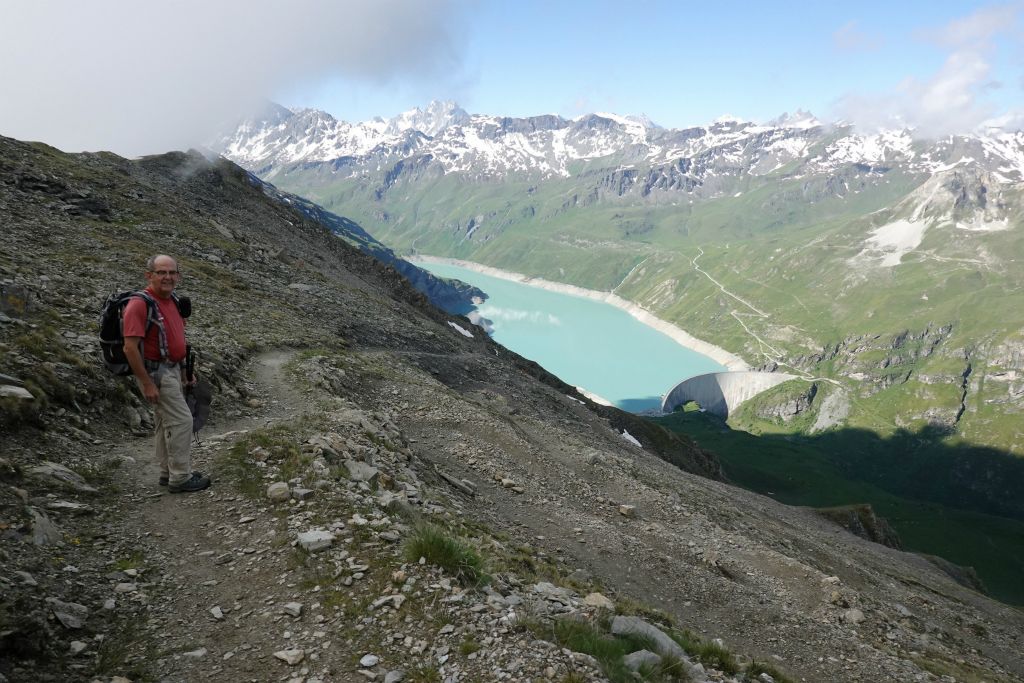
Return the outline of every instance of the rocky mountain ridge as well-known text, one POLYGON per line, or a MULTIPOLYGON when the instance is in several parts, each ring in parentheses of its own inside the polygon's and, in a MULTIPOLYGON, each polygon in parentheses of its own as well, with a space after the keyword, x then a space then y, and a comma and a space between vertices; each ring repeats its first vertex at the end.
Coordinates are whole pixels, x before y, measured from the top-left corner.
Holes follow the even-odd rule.
MULTIPOLYGON (((608 662, 580 653, 566 634, 579 627, 640 650, 625 631, 645 628, 647 648, 662 664, 680 659, 667 642, 639 622, 680 637, 692 680, 968 680, 1011 681, 1024 675, 1022 613, 961 586, 926 560, 857 538, 811 511, 788 507, 718 481, 714 456, 637 417, 594 405, 539 368, 477 334, 468 338, 448 324, 472 325, 434 309, 393 270, 354 250, 303 211, 276 200, 233 164, 180 153, 129 161, 105 154, 66 155, 43 145, 0 139, 0 207, 6 231, 0 254, 4 290, 0 334, 0 374, 21 380, 32 399, 6 394, 0 401, 3 448, 0 466, 0 676, 12 681, 206 680, 441 680, 602 681, 616 675, 608 662), (155 249, 178 255, 195 310, 189 333, 201 352, 200 370, 216 387, 214 419, 196 459, 216 480, 213 490, 188 497, 163 495, 147 457, 147 410, 133 386, 105 374, 95 357, 94 315, 106 292, 135 285, 145 258, 155 249), (411 549, 419 519, 475 551, 492 582, 476 585, 411 549), (266 378, 267 355, 293 357, 278 380, 266 378)), ((646 680, 684 680, 678 669, 656 670, 646 654, 646 680)))
POLYGON ((600 113, 568 119, 553 115, 518 118, 468 114, 452 102, 432 102, 425 111, 415 109, 388 120, 379 119, 351 124, 314 109, 292 111, 274 104, 213 144, 215 150, 264 177, 290 164, 330 163, 352 175, 364 175, 395 159, 421 157, 444 172, 476 177, 532 176, 538 178, 575 175, 572 165, 599 159, 620 161, 620 169, 643 168, 656 169, 639 188, 645 197, 653 190, 679 189, 689 192, 719 176, 737 175, 762 176, 796 163, 795 177, 832 172, 852 164, 867 175, 898 166, 908 172, 934 174, 959 167, 978 168, 991 173, 998 183, 1012 183, 1024 180, 1024 132, 993 129, 932 141, 916 140, 911 128, 862 134, 849 124, 826 124, 803 111, 762 124, 730 118, 687 129, 664 129, 642 118, 600 113), (679 179, 688 178, 693 185, 688 187, 679 179))

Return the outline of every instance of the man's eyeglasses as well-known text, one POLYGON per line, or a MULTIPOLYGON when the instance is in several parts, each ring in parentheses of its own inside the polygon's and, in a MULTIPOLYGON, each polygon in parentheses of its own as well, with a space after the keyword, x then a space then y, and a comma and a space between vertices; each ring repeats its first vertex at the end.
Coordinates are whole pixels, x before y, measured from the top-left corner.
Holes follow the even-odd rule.
POLYGON ((177 276, 181 274, 178 270, 158 270, 154 271, 148 271, 155 275, 160 277, 173 276, 177 276))

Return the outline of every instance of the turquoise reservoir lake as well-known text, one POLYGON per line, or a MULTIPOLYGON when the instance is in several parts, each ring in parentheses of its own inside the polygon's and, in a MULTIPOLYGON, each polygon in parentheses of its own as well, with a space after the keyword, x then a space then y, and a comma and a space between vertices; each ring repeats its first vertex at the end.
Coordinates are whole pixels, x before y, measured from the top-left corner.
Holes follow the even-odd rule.
POLYGON ((726 370, 724 366, 705 356, 682 346, 661 332, 641 323, 625 311, 606 303, 491 276, 455 265, 422 262, 417 265, 441 277, 452 278, 474 285, 488 294, 488 300, 475 309, 493 324, 493 338, 511 350, 536 362, 566 382, 595 394, 623 409, 634 412, 659 408, 662 395, 678 382, 695 375, 726 370))

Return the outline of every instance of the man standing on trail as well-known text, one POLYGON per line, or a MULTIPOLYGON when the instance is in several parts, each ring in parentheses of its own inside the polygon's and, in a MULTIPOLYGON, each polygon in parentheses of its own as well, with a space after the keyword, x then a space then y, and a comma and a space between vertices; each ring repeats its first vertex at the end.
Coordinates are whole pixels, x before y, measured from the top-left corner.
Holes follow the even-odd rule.
POLYGON ((191 470, 191 440, 193 419, 185 398, 183 387, 188 385, 184 368, 186 356, 185 322, 172 295, 179 282, 180 274, 176 261, 168 255, 156 255, 147 260, 145 277, 149 286, 144 290, 157 304, 151 311, 144 297, 136 296, 125 306, 123 318, 124 352, 145 399, 155 407, 156 457, 161 473, 159 483, 173 493, 201 491, 210 485, 210 479, 200 472, 191 470))

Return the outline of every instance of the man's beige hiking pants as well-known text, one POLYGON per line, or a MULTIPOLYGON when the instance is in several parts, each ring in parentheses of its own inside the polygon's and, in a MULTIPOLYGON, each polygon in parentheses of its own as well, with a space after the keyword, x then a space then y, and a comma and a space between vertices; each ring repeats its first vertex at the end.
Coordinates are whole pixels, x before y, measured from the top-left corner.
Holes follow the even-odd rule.
POLYGON ((155 380, 159 389, 159 400, 155 410, 155 426, 156 438, 155 453, 161 476, 168 476, 170 486, 181 484, 191 478, 191 443, 193 418, 184 397, 179 366, 162 366, 155 374, 155 380))

